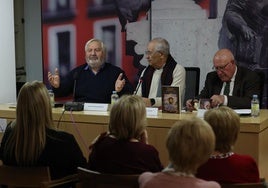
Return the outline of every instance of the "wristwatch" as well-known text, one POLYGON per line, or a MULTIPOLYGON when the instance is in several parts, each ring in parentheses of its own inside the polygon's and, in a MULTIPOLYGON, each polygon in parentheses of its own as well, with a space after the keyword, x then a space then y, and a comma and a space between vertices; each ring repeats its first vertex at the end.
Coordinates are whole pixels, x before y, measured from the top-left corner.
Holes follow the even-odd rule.
POLYGON ((155 99, 151 98, 150 99, 150 100, 152 107, 155 103, 155 99))

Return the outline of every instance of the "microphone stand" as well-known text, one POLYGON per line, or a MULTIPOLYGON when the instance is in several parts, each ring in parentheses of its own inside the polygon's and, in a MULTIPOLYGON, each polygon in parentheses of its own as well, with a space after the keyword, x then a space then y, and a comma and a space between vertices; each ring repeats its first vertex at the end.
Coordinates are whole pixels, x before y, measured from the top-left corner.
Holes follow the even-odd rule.
POLYGON ((138 84, 134 93, 134 95, 136 95, 140 87, 142 82, 144 81, 142 80, 144 79, 140 78, 138 84))

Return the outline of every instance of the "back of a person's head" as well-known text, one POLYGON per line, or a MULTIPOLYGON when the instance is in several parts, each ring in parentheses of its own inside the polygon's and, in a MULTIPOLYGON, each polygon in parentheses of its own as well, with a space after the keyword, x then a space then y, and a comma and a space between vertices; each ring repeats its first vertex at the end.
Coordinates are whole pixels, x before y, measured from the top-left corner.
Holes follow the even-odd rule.
POLYGON ((46 127, 50 127, 53 126, 52 114, 51 109, 50 99, 47 90, 45 86, 42 82, 34 81, 32 82, 28 82, 23 85, 18 95, 16 111, 16 121, 14 121, 12 125, 14 130, 9 138, 8 137, 6 148, 7 150, 6 155, 11 155, 14 151, 16 160, 19 165, 31 165, 35 163, 45 146, 46 140, 46 127))
MULTIPOLYGON (((23 123, 23 124, 27 122, 33 125, 38 126, 39 123, 49 126, 48 123, 51 123, 52 117, 52 113, 49 95, 47 90, 45 86, 42 82, 36 81, 32 81, 34 82, 26 82, 21 89, 18 95, 16 112, 17 110, 17 116, 16 118, 17 122, 23 123)), ((30 125, 25 125, 28 126, 30 125)))
POLYGON ((116 137, 117 139, 128 140, 132 138, 139 138, 139 137, 144 130, 147 124, 146 115, 146 110, 145 105, 141 97, 140 96, 132 95, 124 95, 115 103, 113 105, 110 112, 110 116, 109 129, 110 133, 116 137))
POLYGON ((169 153, 169 157, 172 165, 176 172, 177 171, 192 174, 196 173, 197 168, 208 160, 210 156, 214 150, 215 142, 215 137, 212 129, 208 123, 203 120, 199 118, 195 117, 195 118, 181 120, 175 123, 169 132, 166 144, 169 153))
POLYGON ((204 116, 204 120, 206 120, 211 126, 215 134, 216 138, 216 143, 215 150, 224 153, 231 151, 233 146, 235 143, 237 139, 238 134, 240 130, 240 120, 239 116, 235 111, 230 108, 226 106, 220 106, 222 107, 212 109, 208 111, 205 112, 204 116))

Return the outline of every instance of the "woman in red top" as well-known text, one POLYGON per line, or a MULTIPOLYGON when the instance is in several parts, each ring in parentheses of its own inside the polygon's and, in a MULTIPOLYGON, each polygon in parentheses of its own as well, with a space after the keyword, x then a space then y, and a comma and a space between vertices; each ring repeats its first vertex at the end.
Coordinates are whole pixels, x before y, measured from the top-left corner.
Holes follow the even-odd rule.
POLYGON ((122 174, 139 174, 146 171, 155 172, 161 171, 162 167, 157 150, 153 146, 148 144, 148 139, 146 129, 147 124, 145 103, 143 101, 141 97, 134 95, 123 95, 117 102, 113 104, 110 113, 109 128, 109 132, 100 135, 91 147, 92 151, 88 161, 90 170, 98 171, 103 173, 122 174))
POLYGON ((240 128, 240 119, 237 113, 230 108, 225 106, 220 106, 222 107, 212 109, 206 112, 204 118, 212 127, 216 137, 216 144, 214 154, 210 156, 210 159, 198 169, 196 176, 203 179, 208 180, 212 180, 216 181, 220 183, 252 183, 260 181, 259 176, 259 171, 257 165, 255 161, 251 156, 245 155, 240 155, 233 152, 233 147, 237 139, 240 128))

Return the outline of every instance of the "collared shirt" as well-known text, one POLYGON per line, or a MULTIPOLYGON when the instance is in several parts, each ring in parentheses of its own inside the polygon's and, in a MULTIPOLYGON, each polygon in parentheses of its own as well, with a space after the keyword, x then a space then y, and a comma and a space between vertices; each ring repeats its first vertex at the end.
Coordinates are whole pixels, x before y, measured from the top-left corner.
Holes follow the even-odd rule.
MULTIPOLYGON (((234 86, 235 78, 237 71, 237 66, 234 74, 230 81, 230 87, 229 96, 232 96, 234 86)), ((226 84, 226 82, 224 82, 221 90, 220 95, 223 95, 226 84)), ((224 97, 224 101, 223 105, 227 105, 228 103, 228 98, 225 94, 224 97)))

